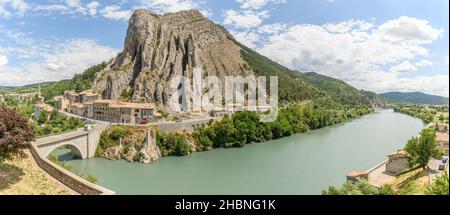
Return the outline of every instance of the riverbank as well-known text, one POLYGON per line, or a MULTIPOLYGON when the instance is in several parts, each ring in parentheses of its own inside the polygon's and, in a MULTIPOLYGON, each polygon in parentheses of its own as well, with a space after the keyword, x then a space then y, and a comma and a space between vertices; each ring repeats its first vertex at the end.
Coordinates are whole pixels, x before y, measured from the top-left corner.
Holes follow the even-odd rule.
POLYGON ((0 164, 0 195, 69 195, 75 193, 40 170, 33 162, 32 158, 29 156, 25 158, 18 158, 4 162, 5 163, 0 164))

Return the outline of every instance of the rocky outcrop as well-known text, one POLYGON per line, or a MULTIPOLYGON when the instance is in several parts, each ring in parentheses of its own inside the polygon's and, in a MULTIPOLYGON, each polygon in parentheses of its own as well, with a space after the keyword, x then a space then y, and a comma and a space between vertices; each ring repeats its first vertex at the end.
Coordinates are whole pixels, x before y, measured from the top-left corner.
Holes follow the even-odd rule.
POLYGON ((149 128, 138 128, 127 130, 121 128, 125 131, 130 131, 130 133, 124 137, 121 137, 117 142, 110 140, 111 141, 108 147, 98 151, 98 156, 106 159, 113 160, 125 160, 129 162, 139 162, 148 164, 156 161, 162 157, 162 153, 157 144, 156 137, 156 133, 153 129, 149 128))
POLYGON ((229 32, 222 27, 205 18, 199 11, 193 10, 161 15, 156 14, 146 10, 141 9, 135 11, 131 17, 123 51, 116 58, 112 60, 107 68, 97 74, 93 89, 107 99, 118 99, 125 93, 131 94, 132 101, 157 102, 167 106, 173 91, 169 86, 169 81, 174 77, 180 75, 191 77, 194 67, 203 68, 204 75, 214 75, 221 77, 228 75, 246 75, 251 73, 241 56, 240 49, 229 32))
POLYGON ((148 163, 152 163, 160 159, 162 155, 160 150, 156 142, 156 136, 155 132, 151 129, 149 129, 147 135, 146 141, 143 148, 140 151, 140 162, 148 164, 148 163))

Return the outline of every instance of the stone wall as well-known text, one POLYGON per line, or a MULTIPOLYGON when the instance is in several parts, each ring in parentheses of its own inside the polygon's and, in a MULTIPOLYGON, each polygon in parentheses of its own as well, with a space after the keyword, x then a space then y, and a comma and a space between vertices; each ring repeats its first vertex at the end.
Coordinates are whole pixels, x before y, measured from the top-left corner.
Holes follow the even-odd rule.
POLYGON ((408 157, 396 157, 394 158, 390 158, 387 164, 386 165, 386 171, 393 174, 397 175, 409 168, 408 161, 409 160, 408 157))
POLYGON ((31 143, 30 151, 35 161, 42 170, 46 171, 50 175, 73 190, 83 195, 114 195, 115 192, 102 187, 92 183, 57 165, 52 162, 45 157, 39 152, 37 147, 35 143, 31 143))
POLYGON ((163 124, 162 123, 157 126, 161 131, 168 132, 173 132, 185 130, 189 132, 192 132, 194 129, 195 128, 203 124, 208 124, 211 119, 206 119, 202 120, 188 121, 182 122, 178 122, 174 123, 170 122, 163 124))

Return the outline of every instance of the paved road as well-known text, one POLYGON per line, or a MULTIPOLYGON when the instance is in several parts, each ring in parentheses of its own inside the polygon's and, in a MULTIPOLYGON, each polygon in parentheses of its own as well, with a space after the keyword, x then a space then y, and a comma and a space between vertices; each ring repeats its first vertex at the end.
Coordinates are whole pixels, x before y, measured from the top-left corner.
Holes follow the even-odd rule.
MULTIPOLYGON (((447 161, 446 166, 444 171, 443 170, 439 170, 439 166, 444 163, 442 163, 442 159, 431 159, 428 165, 429 166, 430 178, 430 184, 436 177, 440 176, 445 170, 446 171, 448 175, 449 171, 449 167, 448 162, 450 161, 447 161)), ((449 158, 448 156, 444 156, 443 158, 449 158)))
POLYGON ((87 131, 84 131, 84 129, 78 129, 78 130, 70 132, 60 134, 36 139, 36 145, 44 145, 48 143, 51 143, 56 142, 60 140, 63 140, 68 139, 72 137, 76 137, 88 133, 87 131))
POLYGON ((163 126, 167 125, 182 124, 191 124, 208 122, 211 120, 218 120, 222 118, 214 117, 207 117, 199 119, 194 119, 184 120, 181 122, 165 121, 161 121, 149 123, 145 125, 134 124, 130 123, 112 123, 104 121, 92 119, 90 118, 84 117, 70 113, 63 111, 60 110, 60 114, 61 113, 67 116, 82 119, 87 119, 96 123, 97 124, 116 125, 137 126, 145 126, 143 127, 150 126, 158 126, 162 125, 163 126))

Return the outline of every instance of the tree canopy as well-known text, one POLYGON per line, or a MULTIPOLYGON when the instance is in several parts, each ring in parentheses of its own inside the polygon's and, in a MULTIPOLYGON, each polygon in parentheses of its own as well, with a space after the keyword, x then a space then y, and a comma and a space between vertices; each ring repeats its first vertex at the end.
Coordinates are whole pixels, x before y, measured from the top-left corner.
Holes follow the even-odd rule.
POLYGON ((34 140, 35 136, 35 132, 33 128, 29 125, 28 120, 14 110, 10 109, 5 106, 0 106, 0 162, 1 162, 23 152, 24 149, 28 147, 28 143, 34 140))
POLYGON ((426 167, 431 158, 438 158, 442 156, 442 152, 438 147, 436 140, 435 129, 424 129, 421 133, 419 138, 414 138, 410 139, 405 147, 405 151, 411 156, 410 161, 410 166, 418 165, 420 167, 426 167))

